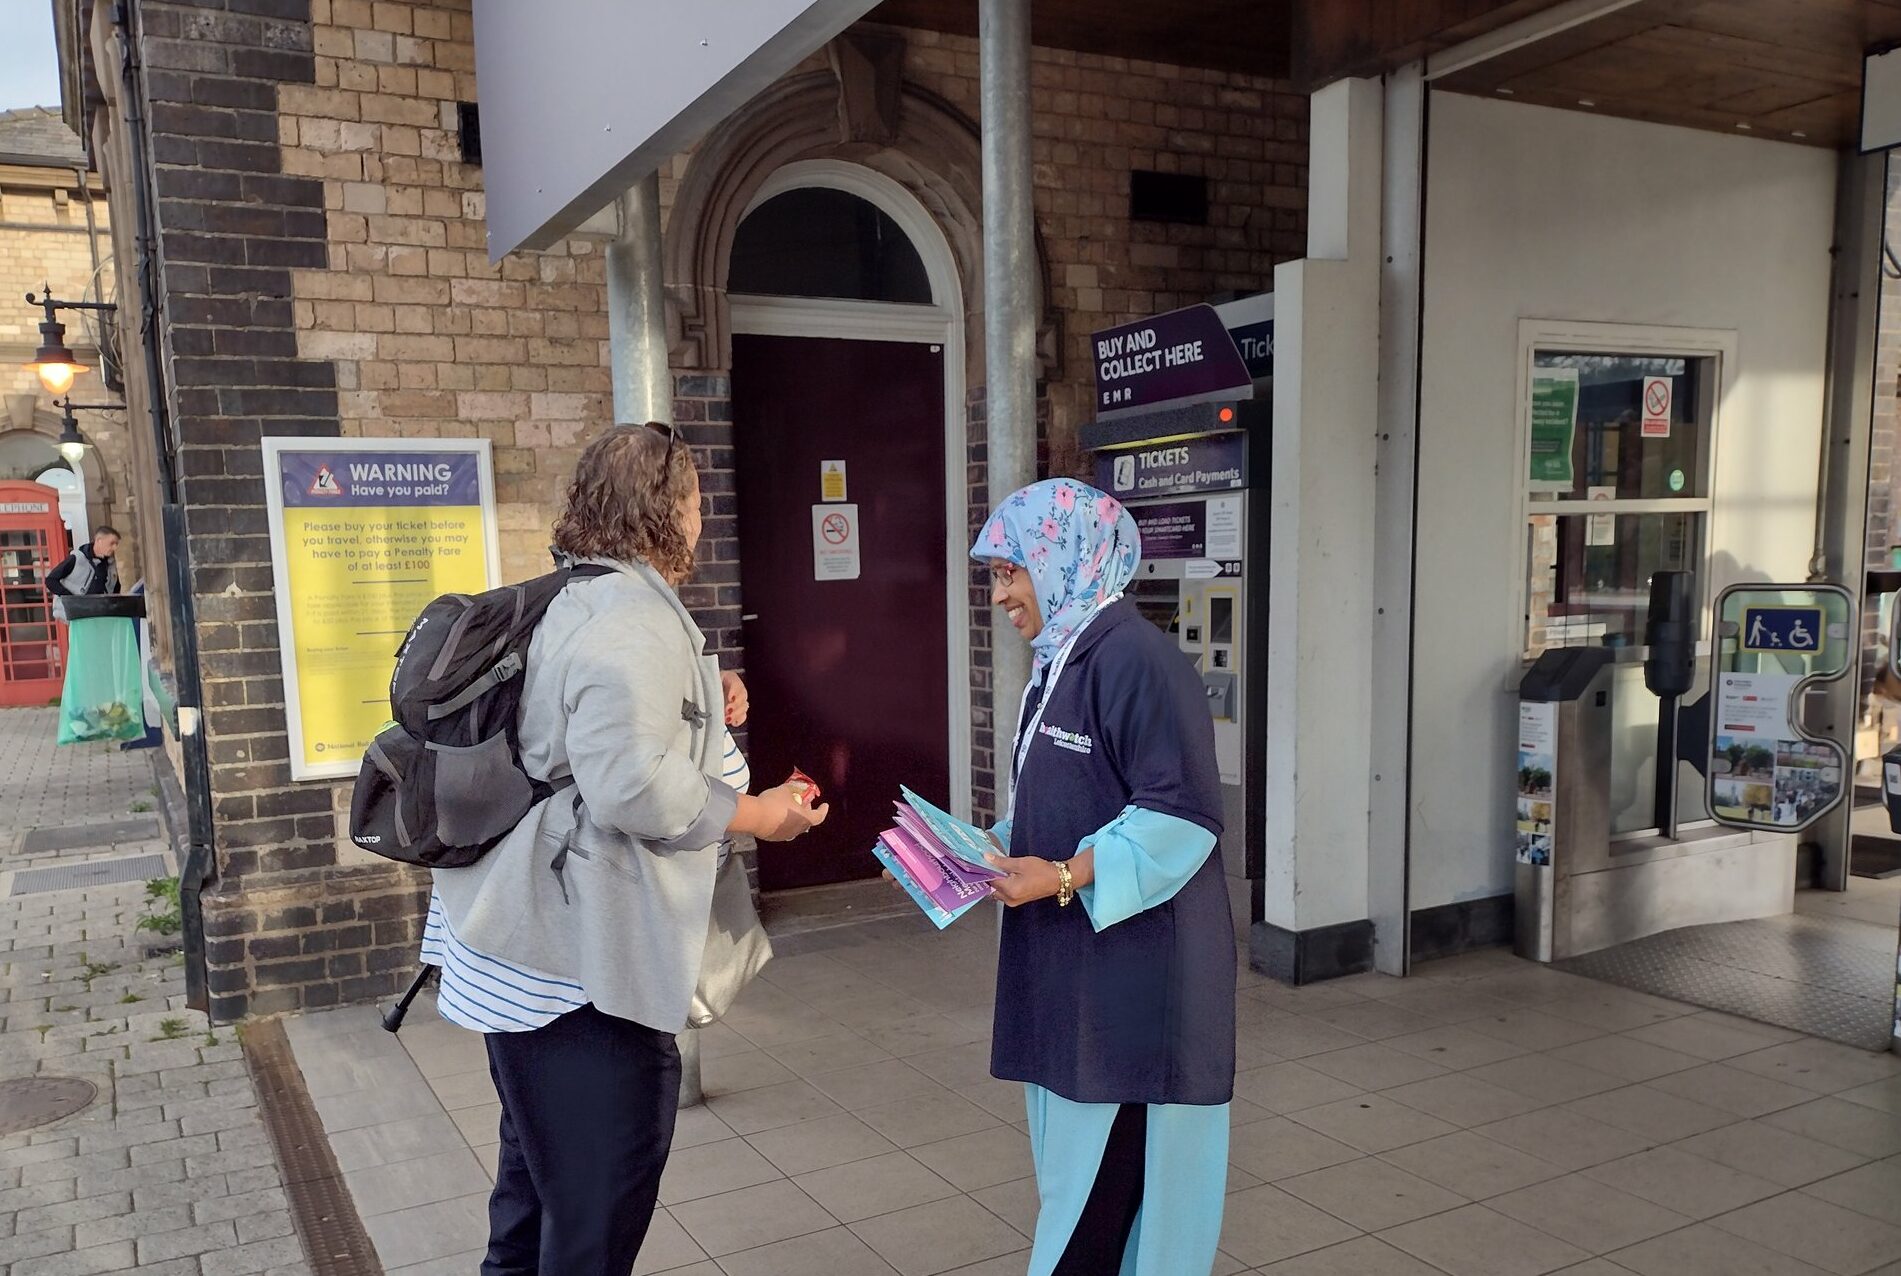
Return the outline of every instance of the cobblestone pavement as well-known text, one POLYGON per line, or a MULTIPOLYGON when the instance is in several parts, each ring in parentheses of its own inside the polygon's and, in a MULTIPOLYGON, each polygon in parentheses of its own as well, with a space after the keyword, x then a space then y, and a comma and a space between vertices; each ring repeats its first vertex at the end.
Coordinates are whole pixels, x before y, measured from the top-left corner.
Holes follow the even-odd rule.
MULTIPOLYGON (((148 908, 144 881, 0 898, 0 1077, 81 1077, 99 1087, 96 1101, 74 1117, 0 1139, 0 1272, 13 1276, 61 1276, 135 1271, 153 1276, 309 1276, 250 1077, 232 1029, 209 1030, 204 1017, 184 1008, 183 968, 173 955, 147 952, 166 941, 135 927, 148 908)), ((106 747, 54 748, 55 714, 49 709, 0 710, 0 878, 20 867, 89 862, 166 851, 158 840, 114 841, 145 822, 154 803, 149 755, 106 747), (23 855, 19 848, 30 829, 93 824, 99 832, 53 838, 78 844, 23 855)))

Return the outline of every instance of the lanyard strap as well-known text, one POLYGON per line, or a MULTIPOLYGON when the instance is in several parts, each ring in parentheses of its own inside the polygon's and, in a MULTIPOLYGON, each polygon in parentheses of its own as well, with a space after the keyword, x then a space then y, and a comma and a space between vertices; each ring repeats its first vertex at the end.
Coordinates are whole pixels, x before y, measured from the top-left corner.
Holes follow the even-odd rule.
POLYGON ((1110 606, 1121 599, 1122 594, 1118 593, 1108 598, 1083 622, 1063 645, 1050 667, 1042 685, 1042 691, 1034 716, 1026 725, 1023 721, 1023 712, 1028 706, 1032 686, 1025 687, 1017 718, 1019 728, 1014 747, 1015 766, 1012 773, 1013 807, 1015 783, 1019 778, 1057 681, 1063 671, 1076 643, 1089 626, 1110 606))

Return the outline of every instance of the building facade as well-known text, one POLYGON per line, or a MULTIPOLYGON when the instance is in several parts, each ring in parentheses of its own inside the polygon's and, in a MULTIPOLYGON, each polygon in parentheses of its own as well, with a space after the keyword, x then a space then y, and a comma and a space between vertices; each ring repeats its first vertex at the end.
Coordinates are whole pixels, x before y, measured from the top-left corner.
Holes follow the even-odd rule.
MULTIPOLYGON (((80 413, 81 433, 92 447, 75 472, 56 450, 62 427, 59 411, 27 363, 39 345, 39 309, 24 304, 24 294, 51 292, 63 300, 111 301, 116 287, 108 199, 80 141, 53 107, 0 112, 0 295, 11 299, 0 311, 0 382, 6 398, 6 416, 0 423, 0 479, 38 480, 55 470, 75 474, 76 482, 52 476, 60 484, 69 529, 82 540, 91 526, 128 524, 135 495, 129 472, 129 440, 121 413, 80 413)), ((93 371, 74 384, 75 400, 102 402, 117 398, 101 370, 99 321, 91 315, 82 320, 68 313, 68 343, 93 371)), ((122 564, 127 584, 139 578, 139 546, 134 539, 124 545, 122 564)))
MULTIPOLYGON (((1258 969, 1298 982, 1419 961, 1522 934, 1519 799, 1519 686, 1538 657, 1582 647, 1605 652, 1602 859, 1575 882, 1603 949, 1669 929, 1788 914, 1804 846, 1831 890, 1844 888, 1852 846, 1847 808, 1803 834, 1726 827, 1659 740, 1663 705, 1644 680, 1650 583, 1660 571, 1689 575, 1701 695, 1722 642, 1713 607, 1725 588, 1834 579, 1863 601, 1867 557, 1887 539, 1892 354, 1875 340, 1886 179, 1853 150, 1862 52, 1900 34, 1886 5, 1847 0, 1788 35, 1772 0, 1260 4, 1188 0, 1159 27, 1121 6, 1036 5, 1025 107, 1034 223, 1019 278, 987 279, 982 103, 1004 83, 998 46, 971 39, 977 5, 815 0, 800 22, 740 34, 774 55, 609 148, 657 166, 672 413, 702 462, 709 514, 701 570, 685 591, 716 652, 756 687, 749 747, 763 768, 816 767, 855 802, 917 775, 973 817, 993 813, 1012 704, 995 703, 986 592, 963 549, 988 499, 990 441, 1017 456, 1033 429, 1041 473, 1085 473, 1096 330, 1191 303, 1274 293, 1271 424, 1248 441, 1271 452, 1263 815, 1246 925, 1258 969), (865 559, 882 595, 809 590, 822 475, 887 528, 865 559), (1534 385, 1578 387, 1561 445, 1534 432, 1534 385), (1035 409, 989 412, 985 381, 1032 364, 1035 409), (1027 301, 1029 337, 986 359, 989 318, 1027 301), (1653 75, 1659 48, 1696 75, 1653 75)), ((114 195, 114 237, 163 317, 149 389, 127 387, 161 452, 135 464, 170 481, 162 539, 175 551, 168 612, 196 637, 205 719, 178 754, 211 806, 197 821, 207 1004, 219 1019, 381 996, 411 965, 426 882, 343 841, 346 785, 291 780, 260 440, 272 437, 479 437, 492 446, 505 575, 533 574, 575 456, 609 422, 616 370, 606 242, 628 243, 617 199, 585 223, 577 204, 523 233, 542 248, 490 257, 488 203, 532 189, 482 161, 479 104, 542 85, 528 52, 475 66, 481 4, 251 0, 82 8, 65 40, 72 90, 114 195), (138 92, 124 101, 117 57, 136 41, 138 92)), ((848 836, 803 858, 761 858, 766 890, 832 885, 870 871, 848 836)), ((1846 678, 1826 698, 1827 730, 1852 745, 1865 679, 1846 678)))
MULTIPOLYGON (((88 7, 94 49, 140 41, 175 463, 189 546, 217 871, 202 896, 210 1012, 219 1020, 381 996, 413 968, 425 879, 356 850, 341 836, 349 785, 291 782, 259 440, 268 436, 475 437, 492 443, 504 576, 516 580, 544 569, 549 531, 577 454, 611 419, 603 244, 585 230, 546 250, 487 260, 482 170, 464 105, 478 100, 469 5, 311 0, 247 5, 139 4, 135 32, 116 30, 105 6, 88 7)), ((798 399, 799 362, 773 346, 787 331, 832 333, 829 355, 859 368, 862 394, 828 412, 868 447, 888 425, 876 382, 881 293, 775 277, 775 263, 806 258, 833 266, 859 249, 839 237, 902 234, 931 287, 912 385, 925 414, 913 453, 928 477, 898 469, 877 479, 944 518, 920 571, 935 581, 938 639, 902 679, 942 730, 924 746, 952 778, 953 802, 979 815, 994 809, 994 736, 985 676, 988 598, 961 553, 985 505, 980 168, 976 43, 964 36, 863 23, 759 94, 663 173, 675 417, 700 460, 709 509, 700 570, 684 594, 726 665, 751 670, 742 598, 749 544, 767 554, 780 529, 746 518, 745 484, 770 485, 776 405, 798 399), (749 213, 784 195, 796 217, 770 215, 742 234, 749 213), (799 229, 826 217, 823 244, 799 229)), ((1048 469, 1079 471, 1075 429, 1090 411, 1089 333, 1128 318, 1222 294, 1258 292, 1304 242, 1305 101, 1284 80, 1040 49, 1034 59, 1038 246, 1039 390, 1048 469), (1200 210, 1165 221, 1131 217, 1133 173, 1187 177, 1200 210)), ((94 143, 115 185, 133 166, 115 69, 85 66, 94 143)), ((873 865, 839 854, 820 880, 865 876, 873 865)), ((116 227, 134 224, 132 203, 115 195, 116 227)))

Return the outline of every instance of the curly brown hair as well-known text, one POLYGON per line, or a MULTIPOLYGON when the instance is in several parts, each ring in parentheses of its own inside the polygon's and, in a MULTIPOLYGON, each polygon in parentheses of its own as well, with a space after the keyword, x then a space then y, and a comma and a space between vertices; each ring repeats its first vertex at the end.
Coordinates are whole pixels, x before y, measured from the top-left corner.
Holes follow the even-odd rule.
POLYGON ((690 449, 676 440, 670 427, 650 422, 645 425, 616 425, 588 446, 581 455, 567 493, 566 506, 554 529, 554 549, 575 558, 603 557, 628 562, 643 560, 673 584, 685 580, 694 569, 694 549, 681 525, 680 505, 696 492, 698 480, 690 449))

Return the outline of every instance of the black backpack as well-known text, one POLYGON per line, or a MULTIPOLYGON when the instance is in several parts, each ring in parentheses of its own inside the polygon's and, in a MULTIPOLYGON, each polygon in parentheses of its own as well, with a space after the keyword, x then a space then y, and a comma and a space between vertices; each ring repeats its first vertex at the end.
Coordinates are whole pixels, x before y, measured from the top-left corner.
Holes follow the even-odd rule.
POLYGON ((584 564, 476 595, 448 594, 431 601, 412 625, 399 649, 389 691, 393 723, 376 736, 365 753, 351 803, 350 834, 355 845, 389 859, 430 868, 455 868, 473 864, 502 840, 539 802, 573 781, 567 777, 552 784, 528 776, 519 757, 519 711, 527 656, 533 633, 552 601, 575 578, 608 574, 612 568, 584 564))

